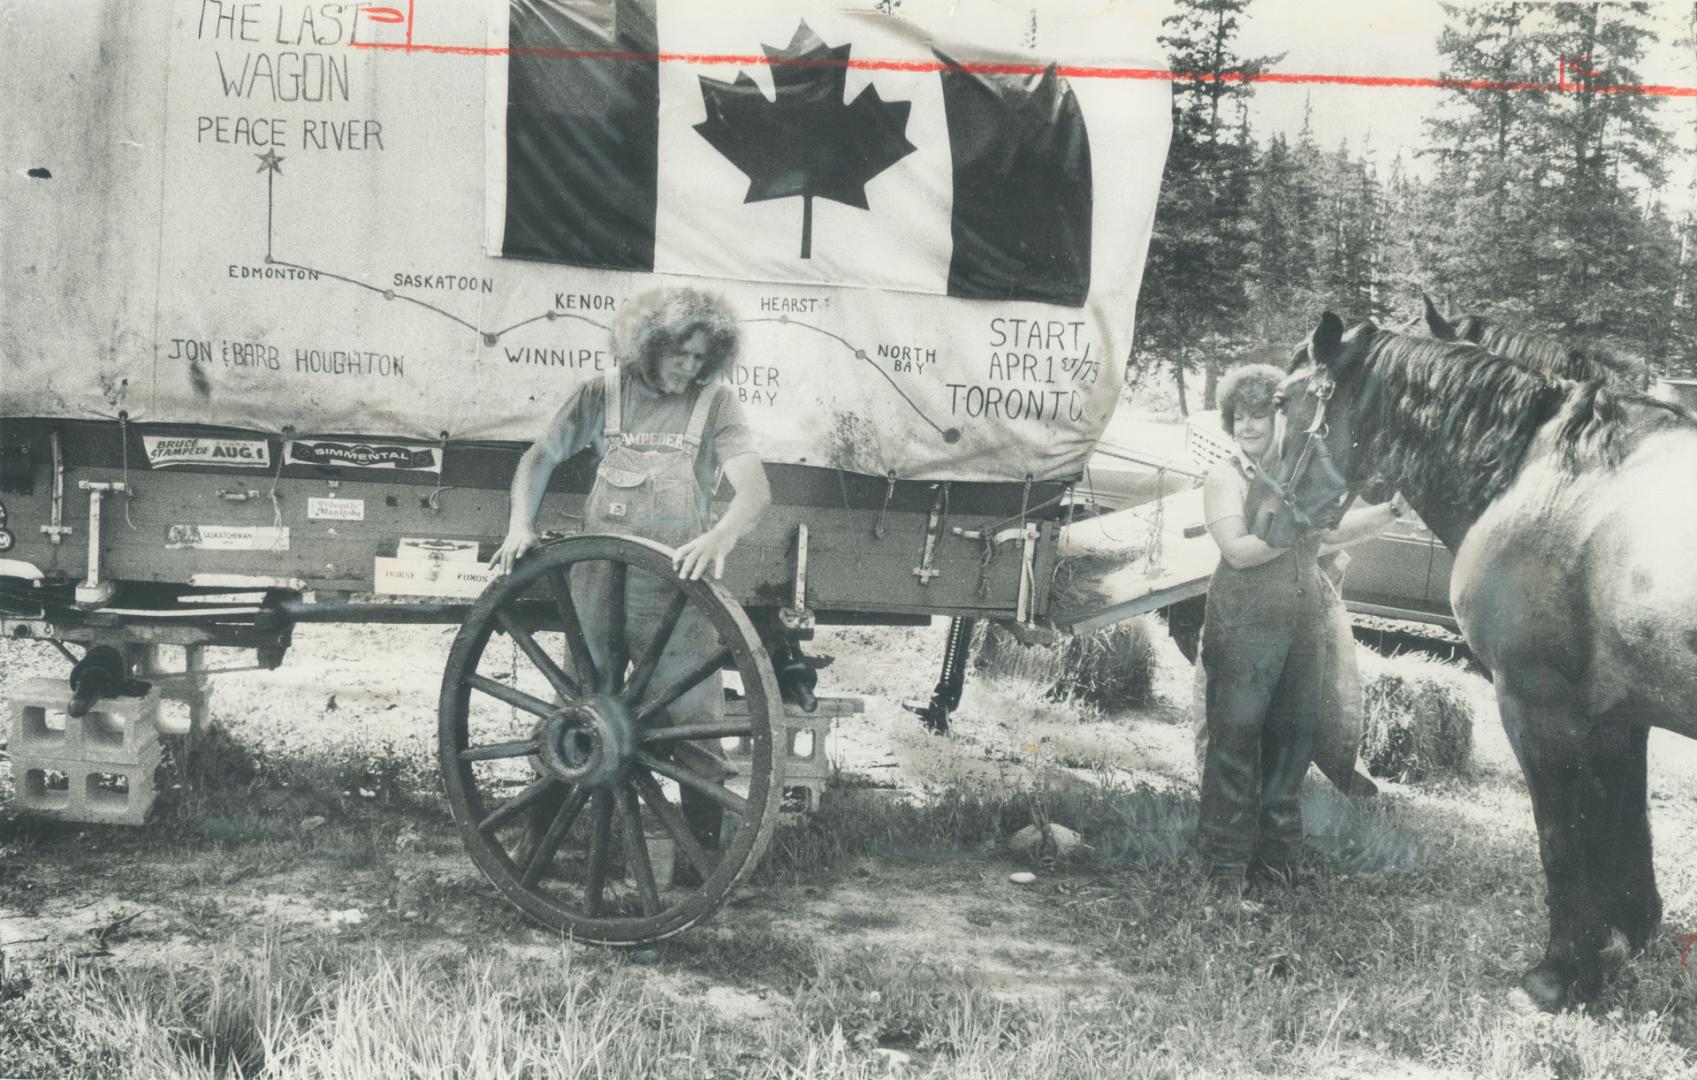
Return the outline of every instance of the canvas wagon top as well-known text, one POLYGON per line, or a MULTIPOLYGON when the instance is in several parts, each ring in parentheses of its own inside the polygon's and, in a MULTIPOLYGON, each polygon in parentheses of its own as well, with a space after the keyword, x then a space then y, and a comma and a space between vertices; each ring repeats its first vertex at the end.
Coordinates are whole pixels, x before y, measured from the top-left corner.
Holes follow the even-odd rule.
POLYGON ((1077 476, 1117 402, 1169 129, 1168 93, 1149 28, 1121 11, 1035 22, 1025 13, 909 2, 895 15, 831 6, 654 2, 428 3, 398 7, 186 0, 72 19, 54 7, 20 11, 9 28, 4 83, 5 214, 31 223, 0 254, 7 317, 0 329, 0 417, 124 422, 147 437, 131 467, 237 465, 261 435, 287 460, 399 471, 530 439, 576 385, 614 366, 608 329, 626 299, 661 282, 687 282, 723 292, 742 321, 743 350, 724 377, 745 406, 767 461, 905 479, 1020 482, 1077 476))

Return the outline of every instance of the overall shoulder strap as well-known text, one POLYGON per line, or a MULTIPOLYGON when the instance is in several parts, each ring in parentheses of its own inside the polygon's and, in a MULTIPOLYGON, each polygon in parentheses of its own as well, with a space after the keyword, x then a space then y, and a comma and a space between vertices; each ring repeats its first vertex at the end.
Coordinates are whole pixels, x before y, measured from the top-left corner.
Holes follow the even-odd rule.
POLYGON ((602 377, 605 389, 603 434, 606 439, 611 440, 622 434, 622 415, 621 370, 615 369, 602 377))
POLYGON ((722 393, 727 389, 722 383, 715 382, 699 391, 684 433, 685 440, 692 450, 698 450, 703 440, 706 428, 722 393))

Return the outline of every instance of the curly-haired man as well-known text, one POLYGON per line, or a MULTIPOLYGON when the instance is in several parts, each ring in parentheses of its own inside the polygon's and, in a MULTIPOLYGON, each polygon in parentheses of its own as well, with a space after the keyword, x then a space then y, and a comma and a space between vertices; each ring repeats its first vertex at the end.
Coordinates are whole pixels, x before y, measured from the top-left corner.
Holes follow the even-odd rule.
MULTIPOLYGON (((584 529, 645 537, 675 548, 673 564, 682 578, 721 577, 725 559, 754 525, 771 500, 764 469, 739 403, 718 378, 736 354, 740 340, 734 316, 721 296, 691 288, 662 288, 629 299, 612 327, 616 370, 579 386, 520 460, 512 484, 508 533, 489 565, 505 574, 519 557, 539 545, 536 519, 548 480, 558 465, 587 448, 600 461, 584 511, 584 529), (710 522, 710 499, 721 470, 735 486, 734 496, 719 522, 710 522)), ((658 686, 689 671, 721 647, 716 632, 701 612, 691 606, 674 625, 654 675, 658 686)), ((603 665, 614 579, 605 563, 575 568, 571 587, 594 661, 603 665)), ((674 591, 664 580, 632 573, 625 582, 625 629, 632 656, 644 655, 674 591)), ((704 679, 667 709, 675 723, 704 723, 718 719, 724 703, 718 678, 704 679)), ((684 815, 698 839, 711 847, 719 841, 719 806, 687 789, 681 793, 684 815)), ((703 741, 695 770, 730 772, 716 746, 703 741)))

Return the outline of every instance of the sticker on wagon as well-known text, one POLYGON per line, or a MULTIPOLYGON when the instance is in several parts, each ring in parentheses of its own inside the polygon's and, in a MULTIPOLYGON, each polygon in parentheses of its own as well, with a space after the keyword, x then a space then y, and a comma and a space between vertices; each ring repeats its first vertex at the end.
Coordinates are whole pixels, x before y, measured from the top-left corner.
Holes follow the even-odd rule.
POLYGON ((403 538, 399 540, 397 547, 397 557, 403 559, 478 563, 479 544, 475 541, 438 538, 403 538))
POLYGON ((418 472, 441 473, 441 463, 437 448, 407 445, 344 441, 310 440, 291 440, 286 443, 285 461, 290 464, 305 464, 354 468, 400 470, 418 472))
POLYGON ((379 556, 374 559, 374 591, 381 594, 463 598, 476 598, 495 576, 496 572, 478 563, 431 560, 416 558, 395 558, 379 556))
POLYGON ((290 527, 193 524, 172 524, 166 528, 165 545, 166 549, 191 549, 217 551, 288 551, 290 546, 290 527))
POLYGON ((269 443, 264 439, 255 440, 188 436, 144 435, 142 440, 150 467, 155 469, 189 465, 220 467, 266 467, 270 465, 269 443))
POLYGON ((307 501, 307 516, 309 521, 365 521, 365 503, 364 499, 309 497, 307 501))

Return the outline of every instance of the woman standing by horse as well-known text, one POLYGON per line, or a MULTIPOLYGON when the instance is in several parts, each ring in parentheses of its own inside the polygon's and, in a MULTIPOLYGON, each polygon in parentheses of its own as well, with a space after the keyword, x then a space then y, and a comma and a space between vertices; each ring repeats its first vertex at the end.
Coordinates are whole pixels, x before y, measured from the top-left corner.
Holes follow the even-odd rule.
POLYGON ((1352 511, 1330 532, 1310 531, 1288 547, 1274 547, 1250 528, 1279 495, 1269 478, 1278 468, 1274 397, 1285 373, 1269 365, 1250 365, 1229 371, 1220 388, 1222 420, 1238 451, 1211 468, 1204 486, 1204 521, 1222 556, 1210 585, 1202 641, 1207 742, 1204 754, 1198 850, 1209 880, 1228 890, 1241 889, 1248 875, 1289 878, 1299 862, 1303 836, 1300 803, 1301 781, 1309 765, 1329 683, 1338 679, 1354 656, 1340 657, 1332 639, 1335 587, 1322 572, 1318 556, 1377 533, 1402 512, 1400 501, 1352 511))

